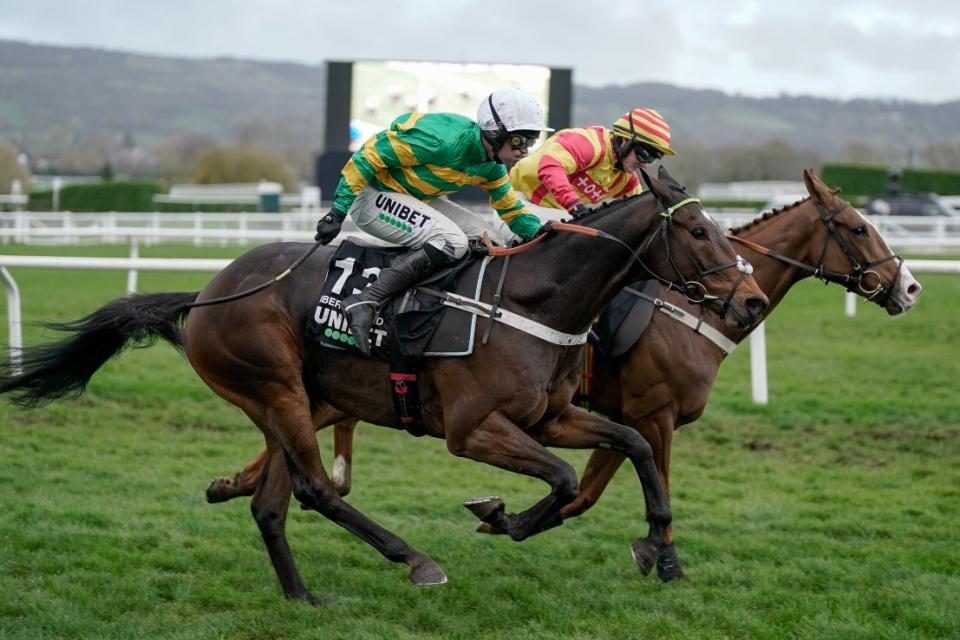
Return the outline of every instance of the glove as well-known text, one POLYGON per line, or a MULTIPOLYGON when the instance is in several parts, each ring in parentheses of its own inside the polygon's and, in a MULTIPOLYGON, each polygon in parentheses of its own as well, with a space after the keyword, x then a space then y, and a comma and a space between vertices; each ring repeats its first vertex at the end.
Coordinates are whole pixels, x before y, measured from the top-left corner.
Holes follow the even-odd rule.
POLYGON ((332 241, 339 233, 346 215, 346 214, 332 208, 328 214, 319 220, 317 224, 317 231, 315 235, 315 241, 319 242, 325 245, 332 241))
POLYGON ((542 225, 538 230, 534 237, 536 237, 549 234, 553 232, 553 221, 548 221, 542 225))
POLYGON ((586 213, 590 210, 582 204, 578 203, 568 210, 568 212, 571 216, 575 218, 586 213))

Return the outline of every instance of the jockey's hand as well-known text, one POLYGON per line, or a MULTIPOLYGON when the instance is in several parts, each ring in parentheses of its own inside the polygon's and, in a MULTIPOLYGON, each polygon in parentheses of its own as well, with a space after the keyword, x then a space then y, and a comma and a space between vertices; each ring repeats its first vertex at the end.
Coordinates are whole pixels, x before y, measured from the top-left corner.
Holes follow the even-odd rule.
POLYGON ((339 234, 346 214, 332 208, 328 214, 319 220, 316 228, 315 241, 319 242, 325 245, 332 241, 339 234))
POLYGON ((590 210, 582 204, 578 203, 568 210, 568 213, 574 218, 585 214, 590 210))
POLYGON ((548 221, 541 226, 534 237, 537 237, 543 235, 547 235, 553 232, 553 227, 554 221, 548 221))

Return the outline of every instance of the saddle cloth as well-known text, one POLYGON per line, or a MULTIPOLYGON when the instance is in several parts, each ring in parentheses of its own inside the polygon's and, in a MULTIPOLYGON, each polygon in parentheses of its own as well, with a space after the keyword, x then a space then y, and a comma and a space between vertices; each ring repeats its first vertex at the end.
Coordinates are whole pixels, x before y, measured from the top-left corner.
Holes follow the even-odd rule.
MULTIPOLYGON (((411 362, 423 357, 446 357, 467 356, 473 353, 477 322, 477 315, 443 305, 437 297, 415 289, 411 289, 382 306, 371 335, 372 354, 374 359, 395 363, 399 360, 411 362)), ((355 349, 355 341, 350 334, 345 315, 342 310, 342 299, 359 292, 383 269, 387 267, 405 250, 358 245, 350 242, 343 242, 331 260, 321 293, 305 329, 305 335, 329 349, 355 349)), ((483 277, 489 258, 478 251, 450 267, 441 270, 416 286, 445 291, 451 291, 478 301, 483 277)))
POLYGON ((609 307, 600 315, 591 332, 590 342, 598 354, 605 357, 617 357, 629 350, 640 338, 651 321, 655 308, 653 303, 632 293, 628 289, 640 291, 651 298, 655 298, 660 285, 657 280, 647 280, 634 283, 617 294, 609 307))

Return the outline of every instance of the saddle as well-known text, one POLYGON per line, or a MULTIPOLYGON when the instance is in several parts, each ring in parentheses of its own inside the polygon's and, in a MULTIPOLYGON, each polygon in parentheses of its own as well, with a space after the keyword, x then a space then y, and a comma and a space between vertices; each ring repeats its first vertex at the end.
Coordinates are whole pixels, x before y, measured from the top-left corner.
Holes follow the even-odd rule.
POLYGON ((616 357, 625 353, 639 340, 651 321, 655 307, 651 300, 655 297, 660 285, 657 280, 647 280, 634 283, 620 291, 609 306, 596 321, 591 332, 590 341, 597 353, 605 357, 616 357), (643 296, 637 295, 639 291, 643 296))

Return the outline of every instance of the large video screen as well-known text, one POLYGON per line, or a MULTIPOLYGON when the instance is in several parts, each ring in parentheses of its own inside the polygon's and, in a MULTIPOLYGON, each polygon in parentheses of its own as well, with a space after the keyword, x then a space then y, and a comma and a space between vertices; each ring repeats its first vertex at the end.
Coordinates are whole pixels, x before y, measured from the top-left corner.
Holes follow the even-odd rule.
POLYGON ((355 151, 366 139, 384 129, 399 115, 411 111, 456 113, 475 118, 477 109, 482 99, 496 89, 512 87, 525 91, 535 98, 548 110, 551 69, 547 66, 403 61, 355 61, 352 70, 349 142, 350 151, 355 151))
MULTIPOLYGON (((324 147, 315 160, 316 184, 321 187, 323 197, 328 198, 334 193, 343 167, 351 154, 369 137, 386 128, 393 119, 409 111, 452 112, 475 118, 479 103, 496 88, 514 87, 526 91, 539 100, 546 110, 547 125, 558 130, 571 126, 572 92, 572 69, 527 64, 513 65, 439 62, 429 61, 328 61, 325 112, 324 147)), ((466 199, 486 200, 485 194, 479 189, 467 189, 457 196, 466 199)))

